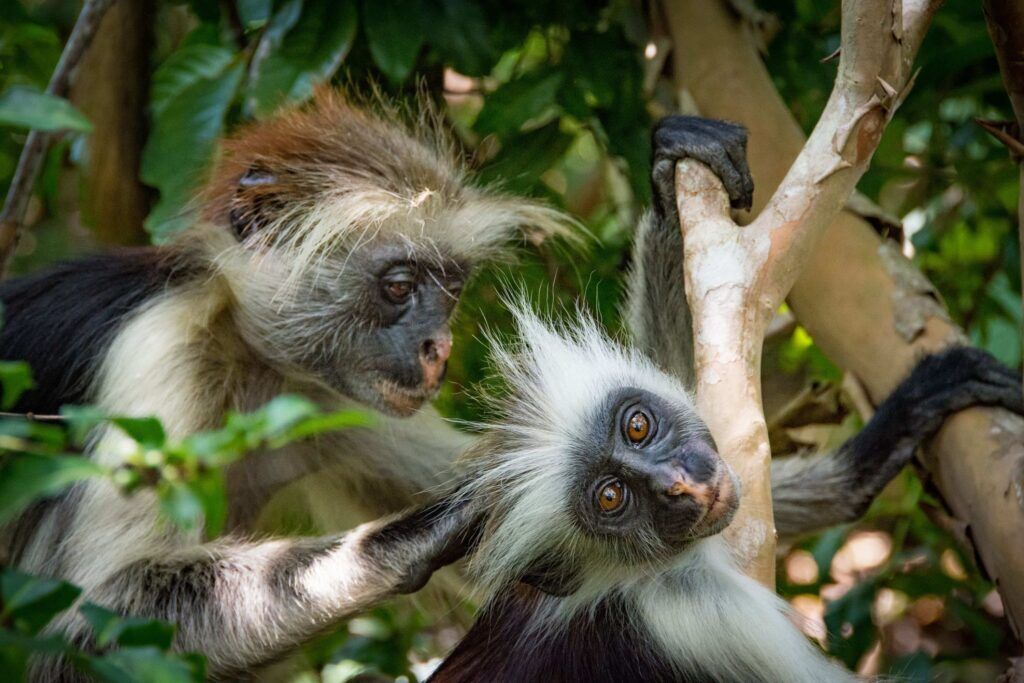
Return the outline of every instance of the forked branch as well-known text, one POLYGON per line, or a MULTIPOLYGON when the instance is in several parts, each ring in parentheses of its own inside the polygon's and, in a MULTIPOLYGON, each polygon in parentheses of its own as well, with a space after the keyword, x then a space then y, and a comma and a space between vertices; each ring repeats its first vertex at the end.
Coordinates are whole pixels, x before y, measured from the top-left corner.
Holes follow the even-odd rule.
POLYGON ((677 198, 685 246, 686 286, 693 319, 698 404, 723 454, 743 480, 744 493, 740 511, 729 531, 738 555, 750 574, 770 586, 774 579, 774 531, 771 520, 770 453, 760 394, 761 345, 771 316, 788 294, 815 244, 844 205, 866 168, 888 122, 913 82, 912 63, 938 0, 844 0, 842 7, 842 47, 835 85, 819 122, 775 194, 752 224, 741 229, 729 216, 725 190, 707 168, 693 161, 682 161, 677 168, 677 198))

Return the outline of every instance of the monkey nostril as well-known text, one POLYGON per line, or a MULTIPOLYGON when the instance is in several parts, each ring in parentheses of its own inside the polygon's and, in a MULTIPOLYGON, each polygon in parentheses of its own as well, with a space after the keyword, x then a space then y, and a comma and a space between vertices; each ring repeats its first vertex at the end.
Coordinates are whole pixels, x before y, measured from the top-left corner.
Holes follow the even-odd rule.
POLYGON ((451 352, 452 343, 450 337, 439 337, 441 338, 429 339, 423 342, 420 349, 420 356, 422 360, 429 364, 442 364, 448 360, 451 352))
POLYGON ((437 346, 434 340, 425 340, 421 346, 420 355, 423 359, 430 363, 434 363, 437 362, 438 352, 437 346))

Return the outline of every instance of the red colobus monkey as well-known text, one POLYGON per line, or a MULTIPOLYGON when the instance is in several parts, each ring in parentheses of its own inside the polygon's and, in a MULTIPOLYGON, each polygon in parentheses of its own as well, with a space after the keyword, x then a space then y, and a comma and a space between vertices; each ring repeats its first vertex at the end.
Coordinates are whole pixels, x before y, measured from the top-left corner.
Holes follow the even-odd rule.
MULTIPOLYGON (((227 410, 252 410, 283 391, 303 393, 329 409, 358 404, 381 412, 376 428, 335 433, 270 453, 255 453, 226 472, 229 493, 228 536, 210 540, 160 524, 156 498, 147 490, 126 498, 108 481, 81 482, 57 498, 41 501, 0 531, 0 555, 23 571, 63 578, 83 587, 85 598, 120 612, 162 618, 178 625, 176 648, 205 652, 212 676, 223 677, 260 665, 378 599, 419 586, 434 566, 455 559, 461 525, 449 522, 361 527, 346 537, 251 541, 257 514, 278 488, 312 474, 350 513, 336 530, 409 507, 446 480, 451 459, 468 441, 422 405, 440 388, 451 347, 449 321, 465 282, 479 262, 500 254, 518 230, 563 233, 571 221, 541 204, 474 186, 430 112, 411 120, 382 102, 360 107, 339 95, 324 92, 312 104, 255 124, 224 143, 219 162, 201 196, 201 217, 170 246, 119 251, 87 258, 0 285, 6 320, 0 335, 0 357, 29 360, 38 382, 16 409, 48 414, 69 403, 91 403, 114 415, 157 415, 173 439, 220 425, 227 410)), ((130 445, 112 429, 92 435, 90 453, 105 464, 116 465, 130 445)), ((80 616, 69 610, 56 624, 74 641, 88 646, 88 628, 80 616)), ((42 662, 36 678, 62 678, 72 675, 62 663, 42 662)))

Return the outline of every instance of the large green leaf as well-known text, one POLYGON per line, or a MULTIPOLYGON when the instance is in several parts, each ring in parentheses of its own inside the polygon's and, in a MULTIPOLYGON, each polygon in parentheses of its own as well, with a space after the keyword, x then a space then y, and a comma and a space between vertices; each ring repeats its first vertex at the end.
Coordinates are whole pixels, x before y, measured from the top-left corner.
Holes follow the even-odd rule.
POLYGON ((362 4, 363 23, 369 43, 371 55, 379 68, 394 82, 402 82, 410 73, 425 39, 420 0, 364 0, 362 4))
POLYGON ((296 5, 301 5, 301 13, 282 35, 268 27, 264 39, 268 53, 256 66, 256 73, 251 92, 255 112, 260 116, 269 113, 283 102, 304 100, 311 94, 314 87, 330 78, 338 68, 351 48, 355 37, 358 20, 355 0, 292 0, 277 13, 272 23, 278 25, 290 20, 296 5))
POLYGON ((141 176, 144 181, 160 190, 160 200, 146 220, 146 227, 157 241, 164 240, 187 225, 188 221, 184 211, 201 179, 214 151, 214 143, 223 130, 226 115, 244 74, 244 62, 240 57, 232 60, 224 70, 212 77, 199 77, 183 89, 154 117, 153 128, 143 154, 141 176))
POLYGON ((111 421, 126 433, 143 448, 159 450, 165 446, 166 437, 162 424, 157 418, 151 417, 136 418, 132 417, 117 417, 111 421))
POLYGON ((202 659, 192 656, 184 656, 166 653, 155 647, 133 647, 113 650, 99 657, 87 657, 83 664, 96 679, 110 683, 131 683, 142 681, 149 683, 198 683, 204 680, 204 667, 202 659))
POLYGON ((150 105, 152 115, 156 118, 186 90, 200 80, 217 78, 226 69, 234 54, 223 46, 198 43, 184 45, 166 59, 154 73, 150 105))
POLYGON ((6 569, 0 577, 0 597, 2 601, 0 612, 0 620, 12 624, 22 633, 33 635, 43 628, 55 615, 71 606, 81 592, 79 588, 59 580, 33 576, 11 569, 6 569))
POLYGON ((10 520, 37 497, 56 494, 77 481, 104 475, 104 469, 87 458, 77 456, 32 454, 28 453, 8 453, 0 463, 0 524, 10 520))
POLYGON ((0 95, 0 124, 46 131, 68 130, 86 133, 92 131, 92 125, 86 117, 65 99, 24 86, 15 86, 0 95))
POLYGON ((564 78, 564 73, 556 71, 533 74, 506 83, 487 97, 474 125, 475 130, 484 135, 493 133, 506 134, 516 132, 526 122, 551 113, 564 78))
POLYGON ((123 617, 109 610, 91 603, 85 603, 78 608, 92 627, 96 644, 100 649, 115 644, 127 647, 153 646, 163 650, 169 649, 172 643, 175 630, 173 625, 157 620, 133 617, 123 617))

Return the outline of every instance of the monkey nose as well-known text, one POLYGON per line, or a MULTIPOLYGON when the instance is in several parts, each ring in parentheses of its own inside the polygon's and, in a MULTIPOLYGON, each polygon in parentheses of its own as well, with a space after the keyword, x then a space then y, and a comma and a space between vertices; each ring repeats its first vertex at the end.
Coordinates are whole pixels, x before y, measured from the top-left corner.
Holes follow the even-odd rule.
POLYGON ((428 339, 422 343, 419 355, 420 362, 423 372, 424 382, 428 387, 433 387, 439 384, 443 378, 446 366, 446 362, 450 356, 452 344, 451 337, 448 335, 428 339))
POLYGON ((664 491, 670 497, 688 496, 704 507, 708 507, 714 502, 717 495, 717 486, 709 483, 700 483, 693 480, 685 474, 676 471, 664 491))
POLYGON ((452 341, 450 335, 436 338, 430 339, 423 342, 420 355, 422 359, 429 363, 443 363, 447 361, 451 354, 452 341))

